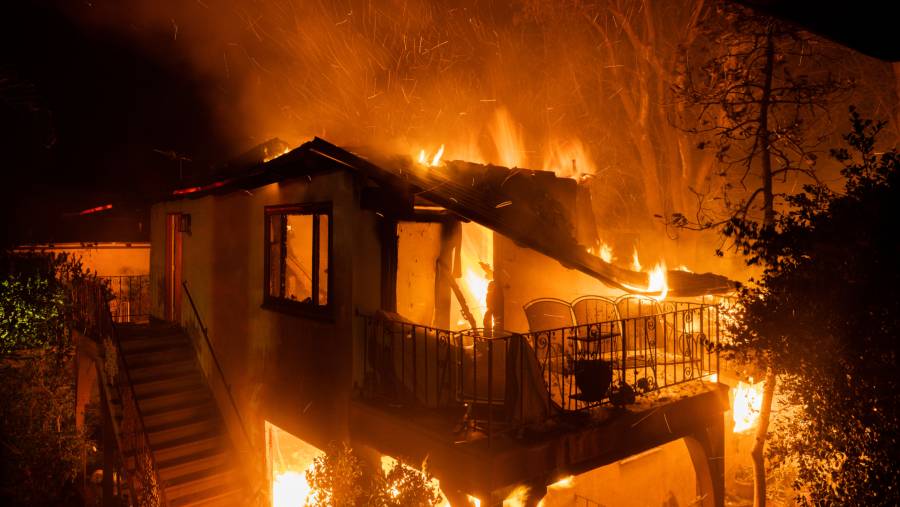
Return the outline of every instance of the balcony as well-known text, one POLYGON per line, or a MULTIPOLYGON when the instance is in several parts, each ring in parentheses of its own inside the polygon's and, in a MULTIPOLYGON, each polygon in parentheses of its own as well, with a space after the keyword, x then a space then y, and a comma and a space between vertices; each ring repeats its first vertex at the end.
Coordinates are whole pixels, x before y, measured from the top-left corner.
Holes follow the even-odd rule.
POLYGON ((525 333, 490 336, 482 330, 449 331, 380 316, 363 316, 364 344, 362 399, 376 404, 453 420, 457 442, 546 429, 563 420, 610 417, 608 408, 623 408, 677 396, 679 386, 707 378, 718 373, 719 309, 714 305, 685 302, 668 302, 655 313, 639 309, 639 316, 525 333))

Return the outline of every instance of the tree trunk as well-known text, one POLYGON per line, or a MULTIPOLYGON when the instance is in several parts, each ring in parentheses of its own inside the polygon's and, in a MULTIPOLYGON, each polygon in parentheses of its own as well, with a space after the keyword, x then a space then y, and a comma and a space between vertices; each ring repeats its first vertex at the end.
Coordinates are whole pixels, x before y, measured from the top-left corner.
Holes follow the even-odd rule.
MULTIPOLYGON (((770 29, 767 36, 766 44, 764 76, 765 80, 760 103, 759 129, 758 133, 760 142, 763 191, 764 202, 763 209, 764 213, 763 224, 764 228, 774 227, 775 221, 773 184, 770 143, 770 132, 768 128, 768 113, 769 113, 775 53, 773 35, 770 29)), ((764 384, 764 391, 754 446, 751 452, 754 471, 754 507, 764 507, 766 503, 766 474, 764 453, 776 381, 775 371, 770 360, 766 358, 768 362, 764 384)))
POLYGON ((754 471, 754 507, 764 507, 766 502, 766 475, 764 451, 776 382, 775 370, 769 366, 766 371, 763 396, 754 446, 751 452, 754 471))

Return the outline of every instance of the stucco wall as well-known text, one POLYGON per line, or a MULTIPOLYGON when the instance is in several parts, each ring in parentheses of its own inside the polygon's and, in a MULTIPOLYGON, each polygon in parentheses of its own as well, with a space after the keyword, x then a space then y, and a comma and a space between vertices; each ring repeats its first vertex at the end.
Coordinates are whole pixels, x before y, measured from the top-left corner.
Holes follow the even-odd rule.
MULTIPOLYGON (((356 311, 372 313, 380 304, 380 255, 374 213, 359 210, 359 189, 350 172, 334 172, 307 179, 278 183, 243 192, 160 203, 151 208, 151 265, 152 315, 164 316, 164 280, 166 217, 167 213, 190 213, 192 232, 183 234, 183 274, 232 389, 242 415, 257 449, 263 449, 265 419, 320 447, 347 434, 347 408, 353 385, 353 331, 357 326, 356 311), (331 263, 333 319, 311 319, 262 308, 264 278, 264 206, 331 201, 333 206, 333 247, 331 263)), ((181 322, 196 339, 203 340, 186 296, 181 309, 181 322)), ((225 401, 209 357, 200 356, 222 407, 225 401)))
POLYGON ((494 256, 496 276, 502 281, 504 290, 504 308, 505 328, 510 331, 519 332, 528 332, 528 324, 523 308, 526 303, 536 298, 558 298, 570 302, 579 296, 590 295, 613 297, 621 295, 623 291, 608 287, 596 279, 576 270, 566 268, 556 260, 530 249, 517 246, 513 241, 499 234, 494 234, 494 256))
POLYGON ((81 259, 83 266, 101 276, 136 275, 145 275, 149 273, 150 253, 150 243, 95 243, 87 244, 73 243, 71 244, 38 245, 30 245, 19 247, 16 251, 27 251, 53 253, 65 253, 81 259))

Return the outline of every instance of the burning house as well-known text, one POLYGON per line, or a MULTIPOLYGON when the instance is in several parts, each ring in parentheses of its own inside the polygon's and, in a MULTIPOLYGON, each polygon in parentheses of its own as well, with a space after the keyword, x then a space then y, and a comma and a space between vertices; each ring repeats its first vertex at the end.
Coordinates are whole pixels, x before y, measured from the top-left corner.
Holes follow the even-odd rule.
POLYGON ((500 504, 507 496, 532 505, 574 476, 678 440, 684 442, 697 479, 688 493, 706 505, 724 504, 723 421, 728 389, 715 382, 720 317, 708 297, 734 289, 724 276, 657 269, 655 274, 620 268, 589 251, 597 242, 589 193, 575 181, 552 173, 423 157, 418 161, 342 149, 317 138, 283 155, 175 192, 151 208, 151 315, 159 319, 149 326, 119 327, 123 368, 129 376, 134 434, 145 434, 131 452, 143 456, 143 467, 131 464, 130 476, 155 475, 156 481, 138 483, 172 506, 205 501, 244 502, 247 494, 273 494, 273 502, 300 501, 309 491, 302 473, 331 442, 346 441, 364 456, 401 457, 408 463, 427 463, 450 504, 500 504))

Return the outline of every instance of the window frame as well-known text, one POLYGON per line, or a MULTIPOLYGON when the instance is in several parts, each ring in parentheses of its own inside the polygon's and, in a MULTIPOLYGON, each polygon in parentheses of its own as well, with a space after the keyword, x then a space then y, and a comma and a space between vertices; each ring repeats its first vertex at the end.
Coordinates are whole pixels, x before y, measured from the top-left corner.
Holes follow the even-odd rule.
MULTIPOLYGON (((301 316, 332 320, 334 307, 333 280, 333 241, 334 231, 333 208, 331 202, 316 202, 265 206, 263 220, 264 232, 263 251, 264 261, 263 292, 262 308, 301 316), (271 259, 270 254, 272 241, 270 223, 275 217, 293 215, 326 216, 328 224, 327 245, 327 302, 324 306, 313 302, 303 302, 270 294, 271 259)), ((312 256, 313 260, 313 295, 317 300, 319 292, 320 243, 319 222, 313 218, 312 256)), ((286 235, 282 233, 279 263, 283 262, 286 250, 286 235)), ((283 263, 279 272, 282 294, 284 290, 284 268, 283 263)))

